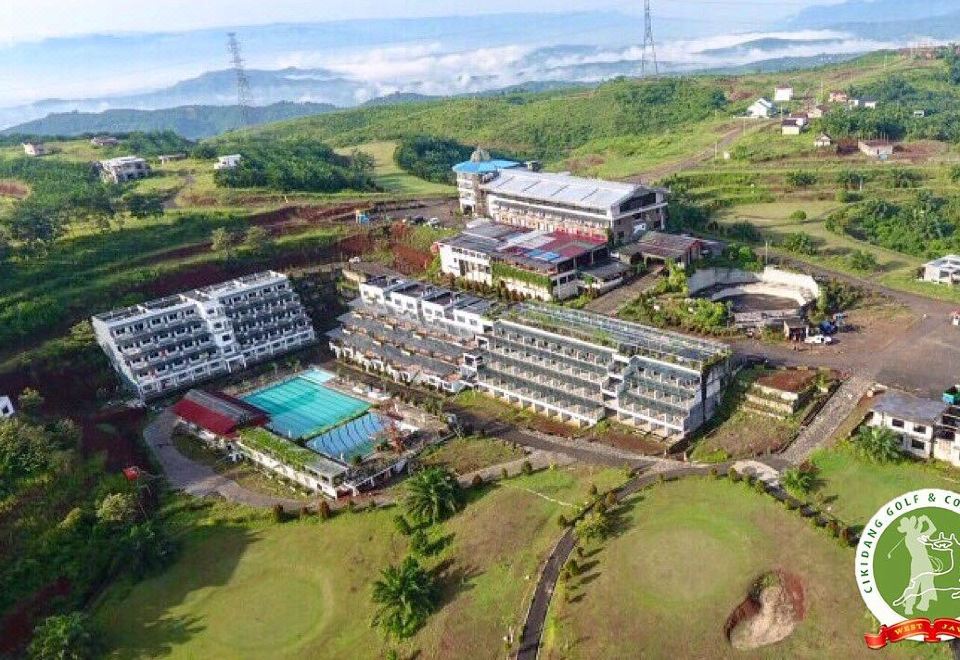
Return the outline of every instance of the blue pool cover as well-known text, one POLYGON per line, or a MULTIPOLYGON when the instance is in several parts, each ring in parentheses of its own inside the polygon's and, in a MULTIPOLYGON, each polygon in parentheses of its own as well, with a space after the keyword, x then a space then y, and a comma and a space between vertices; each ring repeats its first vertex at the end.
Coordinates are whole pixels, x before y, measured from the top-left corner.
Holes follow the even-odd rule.
POLYGON ((371 412, 324 433, 308 441, 305 446, 315 451, 348 463, 353 457, 358 455, 362 457, 372 452, 376 444, 383 441, 385 437, 376 437, 387 428, 388 421, 379 414, 371 412))

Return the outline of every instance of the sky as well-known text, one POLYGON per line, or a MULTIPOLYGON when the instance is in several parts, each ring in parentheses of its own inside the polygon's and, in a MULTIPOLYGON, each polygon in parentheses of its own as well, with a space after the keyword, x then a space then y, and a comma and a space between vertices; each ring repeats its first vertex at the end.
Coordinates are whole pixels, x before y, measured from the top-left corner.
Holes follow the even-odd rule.
MULTIPOLYGON (((257 25, 273 23, 325 21, 375 17, 388 18, 457 15, 472 13, 567 11, 609 9, 635 13, 641 11, 642 0, 487 0, 477 3, 468 3, 461 0, 352 0, 348 3, 329 0, 155 0, 118 3, 114 0, 1 0, 0 5, 0 44, 95 33, 176 31, 237 25, 257 25)), ((760 27, 761 23, 795 13, 807 5, 832 3, 838 0, 652 0, 656 16, 703 21, 706 14, 717 12, 727 14, 735 10, 744 17, 744 27, 760 27)))

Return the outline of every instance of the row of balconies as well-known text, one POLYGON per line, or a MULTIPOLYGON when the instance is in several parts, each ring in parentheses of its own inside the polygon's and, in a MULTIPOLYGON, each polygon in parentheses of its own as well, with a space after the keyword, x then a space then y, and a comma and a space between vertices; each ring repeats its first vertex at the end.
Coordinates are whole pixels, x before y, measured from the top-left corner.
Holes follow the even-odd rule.
POLYGON ((594 385, 601 383, 604 377, 604 372, 584 368, 579 362, 571 364, 570 362, 535 354, 529 350, 518 350, 510 347, 493 344, 488 350, 493 354, 500 355, 524 363, 534 364, 549 371, 578 379, 594 385))

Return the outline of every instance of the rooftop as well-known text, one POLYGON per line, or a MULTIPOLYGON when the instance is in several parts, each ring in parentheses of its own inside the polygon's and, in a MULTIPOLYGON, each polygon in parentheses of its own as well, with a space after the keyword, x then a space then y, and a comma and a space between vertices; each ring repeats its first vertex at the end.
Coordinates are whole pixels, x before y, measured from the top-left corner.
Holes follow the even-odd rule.
POLYGON ((893 391, 888 391, 880 396, 872 408, 873 412, 886 414, 912 422, 919 422, 931 425, 935 424, 943 413, 947 410, 948 404, 936 400, 917 397, 909 394, 893 391))
POLYGON ((720 342, 701 339, 621 320, 607 316, 573 309, 537 304, 521 303, 510 310, 519 322, 542 327, 549 332, 576 337, 584 341, 613 347, 627 354, 652 353, 662 357, 673 357, 671 361, 682 367, 699 370, 708 362, 729 355, 729 348, 720 342))
POLYGON ((546 232, 515 227, 509 225, 486 222, 469 228, 463 233, 453 238, 439 241, 443 244, 470 250, 491 256, 495 255, 505 261, 532 268, 549 268, 591 252, 605 245, 606 241, 597 237, 577 236, 558 231, 546 232))
POLYGON ((649 254, 660 257, 675 258, 683 257, 688 252, 698 245, 702 245, 703 241, 695 237, 672 234, 654 231, 648 231, 635 242, 619 248, 619 253, 631 256, 637 254, 649 254))
POLYGON ((190 391, 175 405, 173 410, 178 417, 219 435, 231 435, 240 428, 247 426, 258 426, 266 423, 268 417, 264 411, 240 400, 219 392, 209 392, 195 389, 190 391))
POLYGON ((583 178, 562 174, 535 172, 523 170, 507 170, 502 172, 492 181, 482 186, 489 193, 519 197, 546 202, 563 204, 591 210, 608 211, 610 207, 616 205, 644 189, 638 185, 583 178))
POLYGON ((478 162, 468 161, 458 164, 453 167, 454 172, 464 174, 488 174, 510 169, 521 167, 522 163, 508 160, 492 159, 478 162))
POLYGON ((951 254, 932 260, 924 265, 928 267, 960 269, 960 256, 951 254))
POLYGON ((125 156, 117 157, 101 161, 101 165, 105 167, 117 167, 129 164, 139 163, 146 161, 142 157, 130 155, 132 156, 125 156))

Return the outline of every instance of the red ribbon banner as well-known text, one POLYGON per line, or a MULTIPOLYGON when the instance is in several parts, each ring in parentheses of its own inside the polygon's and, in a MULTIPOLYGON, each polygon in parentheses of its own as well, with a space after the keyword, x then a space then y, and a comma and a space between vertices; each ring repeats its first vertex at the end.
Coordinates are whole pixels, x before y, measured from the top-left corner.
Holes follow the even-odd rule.
POLYGON ((924 642, 933 643, 941 641, 940 636, 942 635, 960 639, 960 619, 943 618, 933 621, 923 618, 917 618, 904 621, 892 626, 883 625, 876 634, 867 633, 864 635, 867 646, 872 649, 881 649, 889 643, 895 643, 911 637, 922 636, 924 642))

